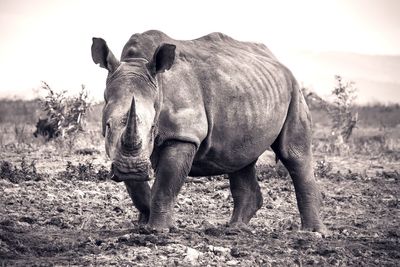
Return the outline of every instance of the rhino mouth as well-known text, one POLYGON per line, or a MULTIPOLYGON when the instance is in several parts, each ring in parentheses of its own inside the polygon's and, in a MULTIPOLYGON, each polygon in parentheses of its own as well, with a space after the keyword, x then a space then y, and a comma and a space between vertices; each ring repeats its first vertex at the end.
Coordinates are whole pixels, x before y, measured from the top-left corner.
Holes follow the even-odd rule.
POLYGON ((113 163, 111 166, 110 176, 111 180, 118 182, 127 181, 127 180, 144 181, 149 181, 150 179, 149 175, 147 171, 137 170, 125 170, 118 167, 113 163))

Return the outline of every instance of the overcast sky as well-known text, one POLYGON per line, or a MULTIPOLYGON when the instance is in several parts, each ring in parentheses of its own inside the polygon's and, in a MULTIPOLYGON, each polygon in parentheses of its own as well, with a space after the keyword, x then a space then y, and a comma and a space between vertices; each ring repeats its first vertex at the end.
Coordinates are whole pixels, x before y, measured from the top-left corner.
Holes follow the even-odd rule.
POLYGON ((104 87, 106 71, 96 67, 92 61, 90 51, 92 36, 104 37, 115 54, 119 56, 123 46, 132 34, 152 29, 162 30, 170 36, 177 39, 189 39, 196 38, 211 32, 220 31, 240 40, 262 42, 278 55, 290 50, 329 51, 342 51, 369 54, 400 54, 400 0, 349 0, 327 1, 316 0, 244 1, 221 1, 213 0, 191 1, 178 0, 158 1, 127 1, 29 0, 0 0, 0 96, 21 95, 26 97, 32 95, 32 89, 39 87, 42 79, 56 89, 78 90, 81 84, 85 84, 95 99, 101 99, 104 87))

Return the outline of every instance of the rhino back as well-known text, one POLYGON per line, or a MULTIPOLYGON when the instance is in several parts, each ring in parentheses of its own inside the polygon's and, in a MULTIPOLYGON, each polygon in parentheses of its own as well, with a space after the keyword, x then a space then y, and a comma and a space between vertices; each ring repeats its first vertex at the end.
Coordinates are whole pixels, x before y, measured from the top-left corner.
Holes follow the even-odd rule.
POLYGON ((194 40, 184 41, 174 40, 159 32, 152 31, 135 37, 129 41, 136 47, 134 49, 125 47, 125 56, 129 55, 140 56, 150 59, 155 48, 162 42, 168 42, 176 45, 176 57, 175 62, 171 69, 159 76, 159 85, 163 93, 163 105, 159 120, 159 132, 161 141, 169 139, 178 139, 195 143, 199 147, 193 164, 191 175, 210 175, 235 171, 247 165, 258 158, 271 144, 278 136, 285 120, 290 100, 293 77, 289 71, 280 63, 264 45, 237 41, 223 34, 215 33, 194 40))

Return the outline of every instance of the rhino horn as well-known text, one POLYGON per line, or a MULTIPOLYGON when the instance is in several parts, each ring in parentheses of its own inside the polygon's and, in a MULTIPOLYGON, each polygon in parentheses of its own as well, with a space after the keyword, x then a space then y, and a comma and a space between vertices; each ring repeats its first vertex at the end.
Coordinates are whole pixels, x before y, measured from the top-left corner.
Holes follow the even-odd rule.
POLYGON ((122 147, 124 151, 128 152, 132 152, 136 150, 140 147, 140 141, 138 137, 137 128, 137 120, 135 104, 135 100, 136 99, 132 98, 131 106, 128 114, 126 127, 123 133, 122 138, 122 147))

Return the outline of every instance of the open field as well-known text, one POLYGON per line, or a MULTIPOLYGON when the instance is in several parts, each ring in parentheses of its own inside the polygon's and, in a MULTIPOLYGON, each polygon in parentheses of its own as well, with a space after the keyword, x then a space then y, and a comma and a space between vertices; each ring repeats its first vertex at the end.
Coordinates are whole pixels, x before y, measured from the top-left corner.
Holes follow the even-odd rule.
POLYGON ((154 233, 138 226, 135 222, 137 215, 123 184, 109 181, 107 175, 109 164, 104 151, 97 110, 90 114, 86 132, 71 140, 45 142, 43 138, 34 138, 32 134, 38 113, 27 119, 24 115, 34 112, 23 112, 13 120, 3 115, 0 125, 0 266, 108 266, 186 266, 190 265, 211 266, 398 266, 400 262, 400 237, 399 212, 400 180, 400 108, 395 106, 388 110, 360 110, 360 126, 356 129, 347 146, 338 149, 330 138, 329 118, 318 110, 313 110, 315 127, 314 150, 315 170, 324 198, 322 216, 331 233, 323 239, 320 234, 298 231, 300 222, 292 183, 283 167, 275 162, 271 152, 265 154, 258 164, 258 176, 264 199, 263 207, 252 220, 248 231, 225 227, 233 208, 228 181, 223 176, 195 178, 189 177, 180 194, 175 207, 177 226, 168 233, 154 233))

